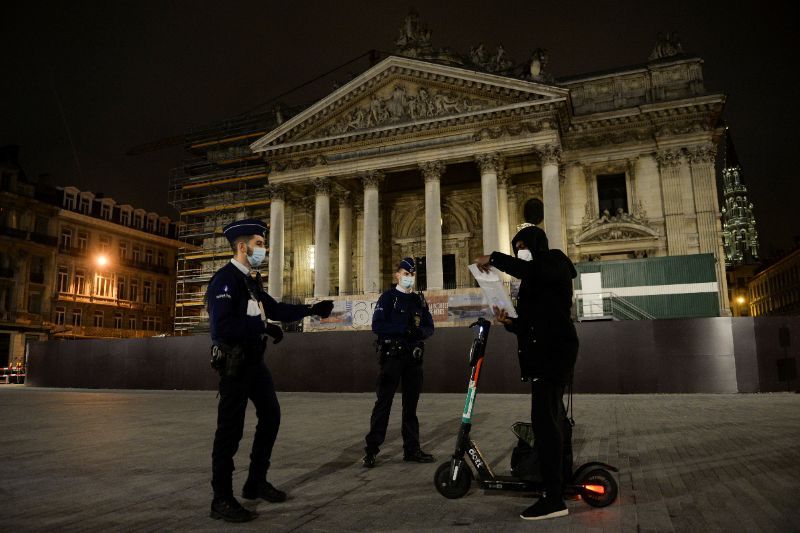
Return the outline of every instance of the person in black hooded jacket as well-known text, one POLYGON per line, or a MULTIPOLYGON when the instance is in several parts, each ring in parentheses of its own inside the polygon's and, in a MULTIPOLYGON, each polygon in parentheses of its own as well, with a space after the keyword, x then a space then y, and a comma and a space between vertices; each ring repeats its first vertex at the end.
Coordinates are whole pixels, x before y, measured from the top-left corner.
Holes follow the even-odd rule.
POLYGON ((571 382, 578 349, 578 337, 571 317, 572 295, 572 279, 578 275, 572 263, 562 251, 549 248, 545 232, 536 226, 528 226, 519 231, 512 240, 513 257, 496 251, 474 260, 479 269, 486 271, 492 266, 520 280, 516 309, 519 317, 511 318, 502 310, 494 308, 496 319, 518 337, 518 353, 522 379, 532 383, 532 406, 531 413, 535 447, 539 458, 545 491, 544 496, 520 515, 523 519, 533 520, 566 516, 568 512, 563 499, 564 477, 562 463, 565 436, 562 429, 566 415, 562 397, 566 386, 571 382))

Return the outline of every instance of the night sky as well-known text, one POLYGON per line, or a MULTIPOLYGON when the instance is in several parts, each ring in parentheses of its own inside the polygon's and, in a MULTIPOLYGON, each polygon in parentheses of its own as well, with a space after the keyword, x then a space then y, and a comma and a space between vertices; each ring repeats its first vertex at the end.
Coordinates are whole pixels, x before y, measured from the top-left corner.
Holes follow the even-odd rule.
MULTIPOLYGON (((15 2, 5 3, 0 20, 0 143, 21 145, 21 163, 29 176, 51 173, 53 183, 102 192, 120 201, 176 217, 166 200, 169 169, 179 166, 184 153, 179 146, 134 156, 125 155, 131 148, 246 112, 280 94, 373 48, 392 52, 399 27, 410 6, 401 2, 340 0, 311 2, 15 2)), ((557 78, 645 62, 660 32, 678 31, 685 50, 704 58, 706 89, 729 95, 725 112, 754 204, 763 249, 791 248, 800 228, 796 207, 800 192, 796 170, 798 116, 794 82, 798 69, 795 21, 780 2, 616 1, 505 2, 501 1, 416 2, 422 23, 431 28, 433 45, 464 53, 481 41, 491 53, 500 42, 514 61, 523 62, 534 47, 550 49, 550 70, 557 78)), ((318 99, 330 92, 333 77, 347 81, 347 68, 283 100, 292 105, 318 99)))

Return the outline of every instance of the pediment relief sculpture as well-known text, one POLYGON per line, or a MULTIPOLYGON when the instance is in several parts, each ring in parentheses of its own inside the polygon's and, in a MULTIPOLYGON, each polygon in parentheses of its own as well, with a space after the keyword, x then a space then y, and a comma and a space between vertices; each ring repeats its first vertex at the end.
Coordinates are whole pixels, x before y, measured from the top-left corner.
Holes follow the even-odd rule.
POLYGON ((600 217, 584 223, 580 234, 576 239, 576 243, 599 242, 646 238, 658 238, 658 232, 652 228, 640 206, 633 214, 624 212, 623 208, 618 208, 616 213, 612 215, 608 210, 604 210, 600 217))
POLYGON ((364 130, 387 125, 458 114, 485 109, 493 103, 489 100, 470 97, 450 91, 420 86, 413 88, 401 83, 396 83, 388 95, 374 94, 366 101, 357 105, 332 124, 324 128, 323 132, 329 135, 338 135, 353 131, 364 130))

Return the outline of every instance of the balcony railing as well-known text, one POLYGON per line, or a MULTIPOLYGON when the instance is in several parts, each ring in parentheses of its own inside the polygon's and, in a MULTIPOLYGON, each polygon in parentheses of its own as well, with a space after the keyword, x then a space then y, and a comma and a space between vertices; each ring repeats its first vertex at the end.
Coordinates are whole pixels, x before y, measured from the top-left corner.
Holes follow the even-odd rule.
POLYGON ((2 226, 0 229, 0 235, 5 235, 14 238, 25 240, 29 240, 33 242, 50 246, 56 246, 58 242, 57 237, 51 236, 43 233, 35 232, 31 232, 17 228, 13 228, 6 226, 2 226))

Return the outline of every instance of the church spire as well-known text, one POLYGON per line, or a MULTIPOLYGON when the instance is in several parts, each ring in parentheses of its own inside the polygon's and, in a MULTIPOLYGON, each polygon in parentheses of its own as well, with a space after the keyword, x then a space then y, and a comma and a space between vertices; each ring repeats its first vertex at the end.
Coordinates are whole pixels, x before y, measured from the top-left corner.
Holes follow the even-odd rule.
POLYGON ((723 200, 721 208, 723 227, 723 235, 726 260, 726 266, 730 267, 742 264, 757 263, 759 259, 759 250, 758 235, 753 211, 754 205, 748 200, 747 189, 742 178, 742 171, 729 129, 725 127, 725 144, 724 165, 722 171, 722 184, 723 200))

